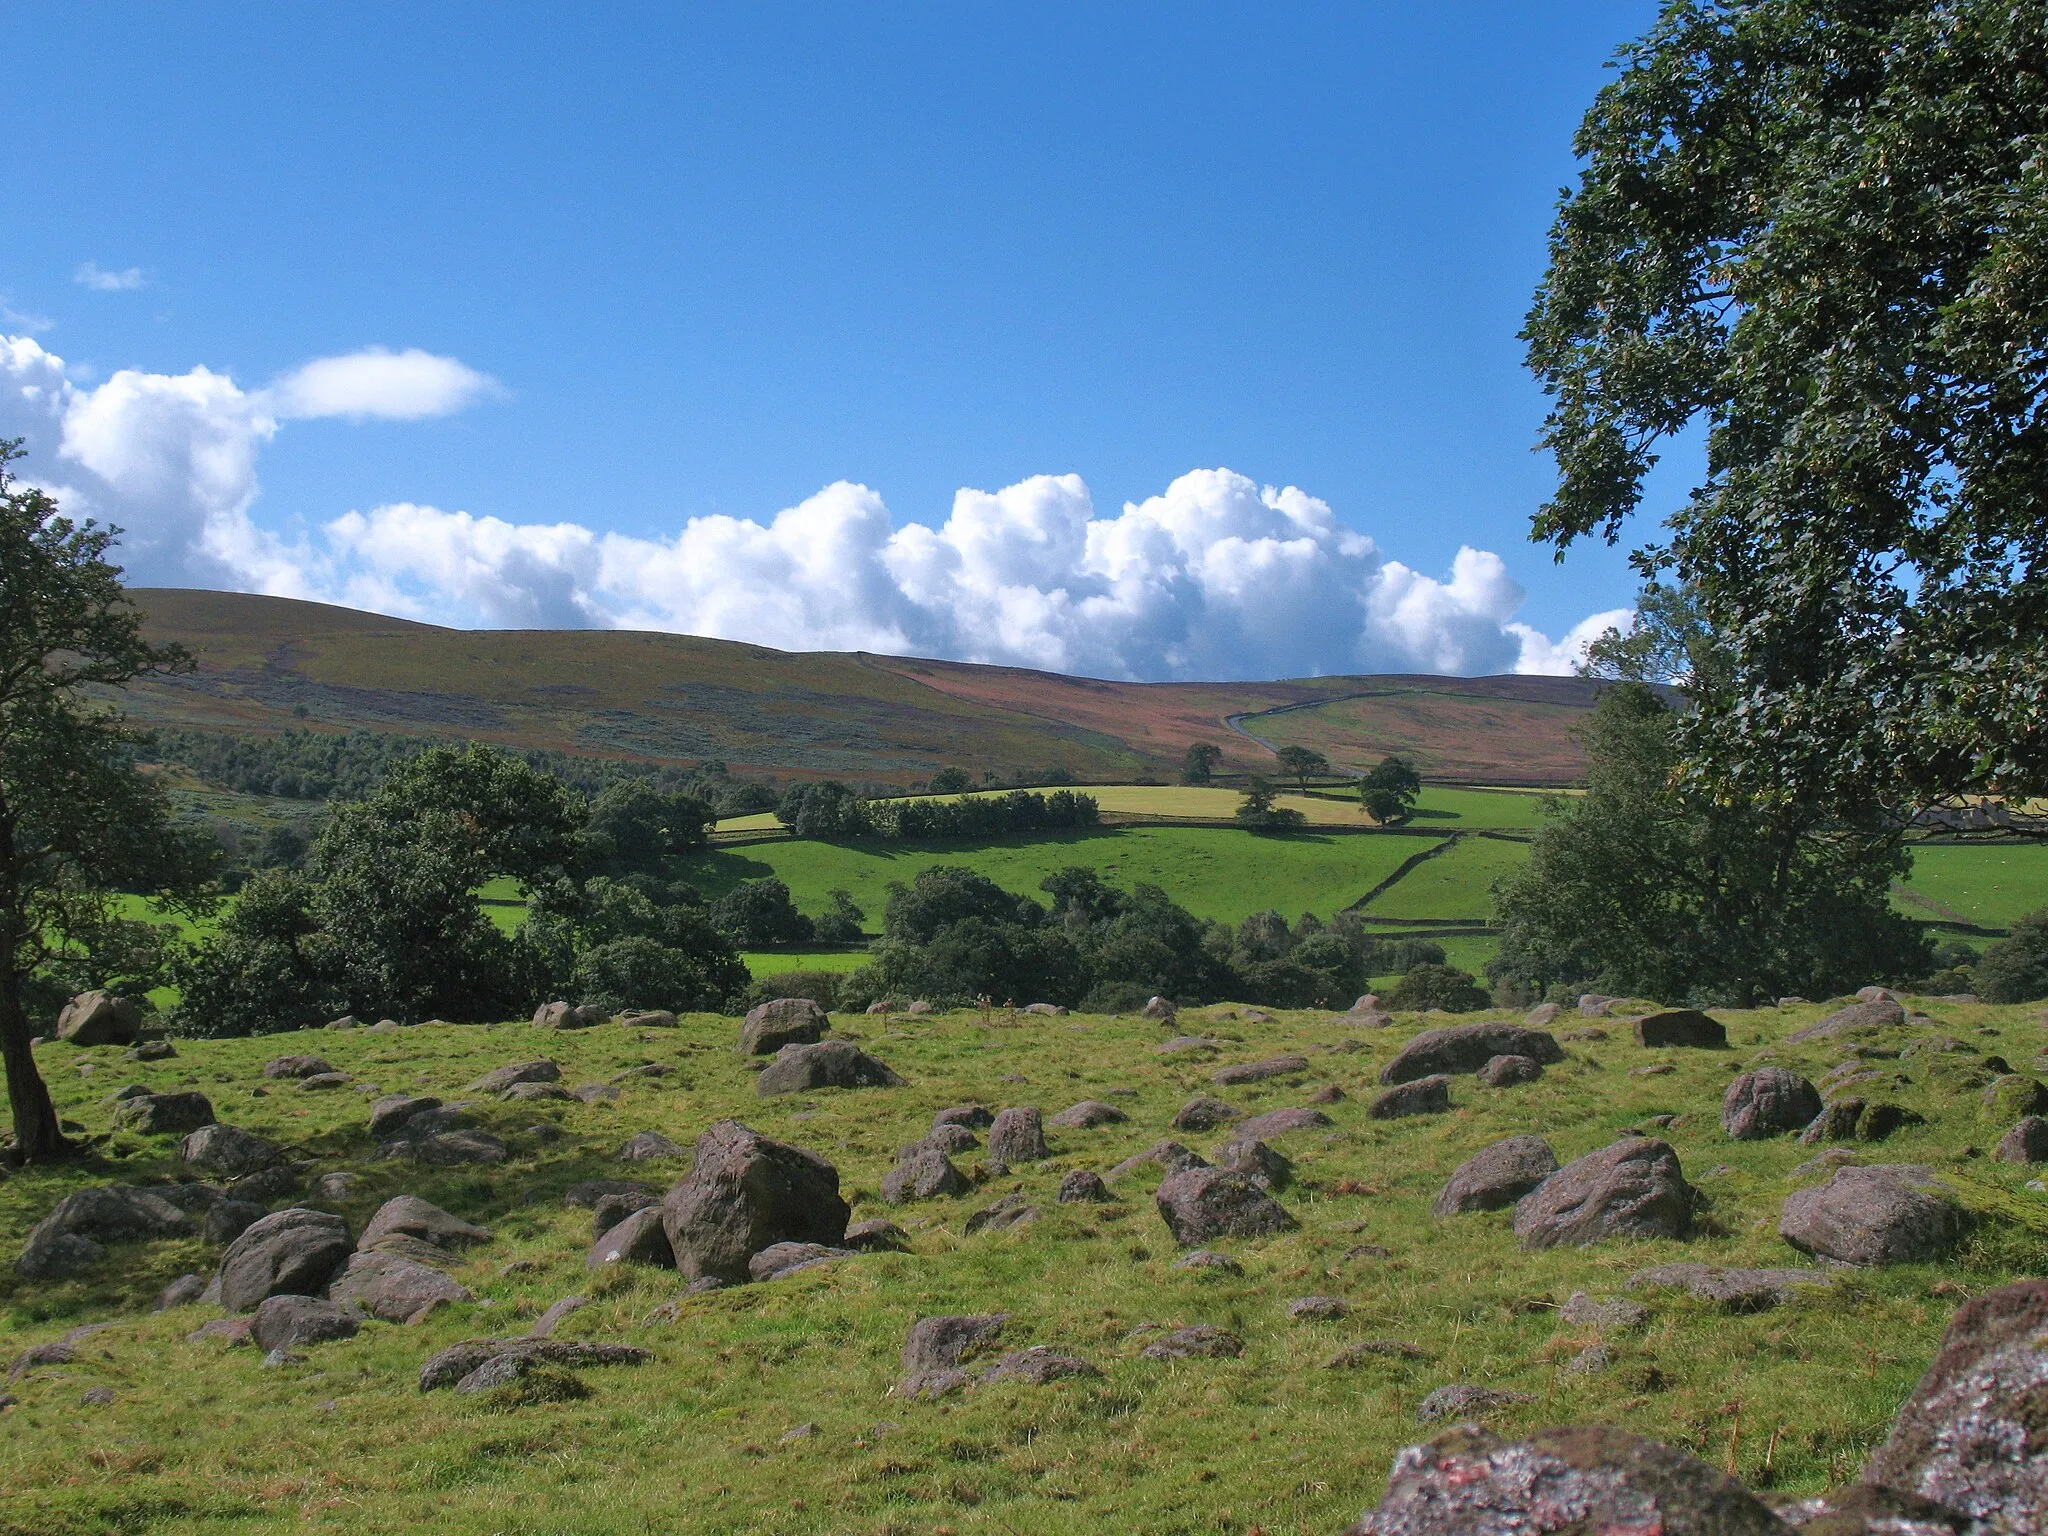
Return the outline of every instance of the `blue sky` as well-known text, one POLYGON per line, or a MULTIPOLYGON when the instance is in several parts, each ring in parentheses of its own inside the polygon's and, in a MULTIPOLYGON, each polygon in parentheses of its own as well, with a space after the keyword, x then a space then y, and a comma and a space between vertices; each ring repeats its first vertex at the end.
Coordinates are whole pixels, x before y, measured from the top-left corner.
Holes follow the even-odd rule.
POLYGON ((1568 139, 1617 46, 1649 25, 1652 4, 1562 6, 472 7, 13 6, 9 16, 15 79, 0 290, 21 399, 0 402, 0 430, 31 435, 30 473, 131 527, 137 577, 328 596, 454 622, 637 622, 788 644, 861 644, 1140 675, 1555 663, 1512 628, 1552 641, 1633 591, 1621 552, 1587 548, 1558 568, 1525 535, 1552 471, 1531 449, 1544 408, 1514 337, 1539 274, 1555 195, 1574 175, 1568 139), (412 405, 294 386, 297 368, 374 347, 429 356, 364 365, 362 389, 426 389, 412 405), (140 469, 171 401, 203 446, 140 469), (122 369, 155 404, 93 396, 122 369), (862 567, 829 595, 814 552, 862 567), (1453 571, 1462 545, 1497 555, 1502 569, 1453 571), (957 513, 962 487, 998 494, 957 513), (1297 486, 1314 508, 1260 495, 1297 486), (1225 466, 1243 480, 1183 480, 1225 466))

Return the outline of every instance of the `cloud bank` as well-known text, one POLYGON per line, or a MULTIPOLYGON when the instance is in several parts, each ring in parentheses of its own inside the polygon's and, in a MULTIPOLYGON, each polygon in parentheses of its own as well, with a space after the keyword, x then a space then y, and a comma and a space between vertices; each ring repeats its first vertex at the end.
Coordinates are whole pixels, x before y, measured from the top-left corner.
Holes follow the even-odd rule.
POLYGON ((944 523, 897 522, 877 491, 839 481, 763 522, 720 515, 689 518, 671 538, 635 537, 569 523, 523 524, 406 502, 341 514, 304 539, 287 540, 252 519, 258 453, 288 420, 315 418, 414 420, 453 413, 496 390, 492 380, 450 357, 375 349, 312 361, 258 390, 201 367, 179 376, 124 370, 91 389, 72 383, 61 360, 27 337, 0 337, 0 437, 28 436, 33 457, 24 467, 72 512, 123 526, 122 556, 133 583, 213 587, 319 599, 461 626, 643 628, 742 640, 788 649, 874 650, 1145 680, 1262 678, 1365 671, 1568 673, 1595 636, 1630 619, 1627 609, 1591 615, 1556 641, 1515 619, 1525 595, 1496 553, 1465 547, 1441 577, 1385 557, 1374 540, 1340 524, 1329 504, 1295 487, 1262 486, 1225 468, 1193 470, 1148 499, 1102 513, 1078 475, 1040 475, 996 491, 960 489, 944 523))

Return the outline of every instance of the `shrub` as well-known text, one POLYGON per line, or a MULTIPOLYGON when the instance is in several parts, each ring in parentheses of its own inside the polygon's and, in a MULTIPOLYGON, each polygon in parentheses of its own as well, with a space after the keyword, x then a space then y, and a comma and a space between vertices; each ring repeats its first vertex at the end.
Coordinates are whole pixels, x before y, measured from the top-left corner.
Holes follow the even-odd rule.
POLYGON ((833 902, 831 910, 813 920, 814 937, 821 942, 835 944, 859 944, 865 937, 862 925, 867 914, 854 903, 849 892, 843 889, 835 889, 829 893, 833 902))
POLYGON ((636 1008, 659 1008, 681 1011, 722 1010, 732 992, 735 979, 714 961, 636 934, 586 949, 577 959, 571 987, 579 1000, 615 1012, 636 1008))
POLYGON ((2048 909, 2042 909, 2014 921, 2006 940, 1988 949, 1974 968, 1977 992, 1989 1003, 2016 1003, 2048 998, 2048 909))
POLYGON ((743 946, 762 947, 810 941, 815 933, 813 922, 795 908, 787 884, 776 877, 741 882, 709 908, 711 925, 743 946))
POLYGON ((1441 1009, 1448 1012, 1466 1012, 1486 1008, 1491 1003, 1487 993, 1477 986, 1471 973, 1443 964, 1423 963, 1415 966, 1402 977, 1384 1001, 1389 1008, 1408 1010, 1441 1009))

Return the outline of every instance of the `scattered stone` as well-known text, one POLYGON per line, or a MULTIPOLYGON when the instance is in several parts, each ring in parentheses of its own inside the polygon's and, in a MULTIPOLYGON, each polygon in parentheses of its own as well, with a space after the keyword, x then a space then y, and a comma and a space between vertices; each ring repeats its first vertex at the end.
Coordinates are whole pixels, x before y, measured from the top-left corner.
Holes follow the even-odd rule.
POLYGON ((1171 1022, 1175 1016, 1174 1005, 1164 997, 1152 996, 1145 1004, 1139 1013, 1141 1017, 1148 1020, 1171 1022))
POLYGON ((1037 1002, 1025 1006, 1018 1011, 1028 1015, 1055 1017, 1067 1016, 1069 1011, 1065 1006, 1045 1002, 1037 1002))
POLYGON ((1432 1211, 1437 1216, 1503 1209, 1516 1203, 1559 1169, 1551 1146, 1540 1137, 1524 1134, 1490 1144, 1460 1166, 1434 1200, 1432 1211))
POLYGON ((1555 1003, 1545 1003, 1539 1005, 1526 1014, 1523 1021, 1524 1026, 1534 1029, 1546 1028, 1565 1013, 1562 1005, 1555 1003))
POLYGON ((570 1005, 562 1000, 543 1004, 533 1015, 532 1023, 537 1027, 561 1030, 572 1030, 593 1027, 609 1021, 610 1015, 604 1010, 591 1005, 570 1005))
POLYGON ((1349 1315, 1350 1310, 1348 1302, 1340 1298, 1327 1296, 1311 1296, 1292 1301, 1287 1304, 1288 1317, 1298 1322, 1320 1322, 1341 1320, 1349 1315))
POLYGON ((525 1102, 572 1101, 573 1095, 557 1082, 524 1082, 511 1085, 497 1095, 502 1102, 520 1103, 525 1102))
POLYGON ((1194 1358, 1235 1358, 1242 1354, 1244 1344, 1236 1335, 1212 1325, 1200 1324, 1177 1329, 1153 1341, 1140 1351, 1141 1358, 1155 1360, 1176 1360, 1194 1358))
POLYGON ((1270 1191, 1285 1188, 1293 1179, 1292 1161, 1260 1140, 1234 1139, 1216 1154, 1216 1164, 1221 1170, 1243 1174, 1270 1191))
POLYGON ((328 1293, 334 1302, 349 1303, 384 1321, 398 1323, 411 1321, 438 1304, 473 1301, 472 1293, 435 1267, 388 1252, 357 1252, 329 1284, 328 1293))
POLYGON ((301 1091, 316 1092, 337 1090, 352 1083, 353 1079, 349 1074, 340 1072, 331 1072, 311 1075, 298 1079, 301 1091))
POLYGON ((1588 1154, 1561 1168, 1517 1203, 1512 1227, 1526 1249, 1568 1245, 1579 1246, 1616 1238, 1681 1238, 1691 1231, 1694 1192, 1684 1179, 1678 1158, 1666 1142, 1651 1138, 1630 1138, 1588 1154))
POLYGON ((1980 1105, 1980 1118, 1993 1123, 2007 1123, 2024 1117, 2048 1115, 2048 1088, 2036 1079, 2020 1074, 2006 1074, 1997 1078, 1983 1090, 1980 1105))
POLYGON ((1061 1182, 1056 1198, 1059 1203, 1108 1203, 1114 1199, 1102 1177, 1093 1170, 1077 1169, 1068 1173, 1061 1182))
POLYGON ((1186 1131, 1199 1132, 1210 1130, 1240 1116, 1242 1112, 1220 1100, 1206 1095, 1199 1095, 1184 1104, 1170 1122, 1172 1128, 1186 1131))
POLYGON ((1559 1312, 1563 1321, 1576 1327, 1594 1327, 1609 1331, 1628 1331, 1642 1327, 1649 1318, 1649 1310, 1640 1303, 1625 1299, 1595 1300, 1584 1292, 1573 1292, 1559 1312))
POLYGON ((1631 1069, 1628 1074, 1632 1078, 1646 1078, 1670 1075, 1676 1073, 1676 1067, 1669 1063, 1651 1063, 1631 1069))
POLYGON ((1269 1141, 1278 1136, 1304 1130, 1325 1128, 1334 1124, 1330 1117, 1315 1108, 1290 1107, 1276 1110, 1244 1120, 1233 1131, 1233 1140, 1256 1140, 1269 1141))
POLYGON ((543 1366, 572 1369, 600 1366, 638 1364, 650 1358, 650 1351, 638 1347, 553 1339, 485 1340, 464 1342, 438 1352, 422 1365, 418 1386, 422 1393, 453 1386, 459 1395, 473 1395, 517 1380, 522 1375, 543 1366))
POLYGON ((353 1337, 360 1329, 362 1314, 352 1307, 302 1294, 275 1294, 256 1307, 248 1335, 257 1347, 267 1352, 292 1349, 299 1346, 353 1337))
POLYGON ((1415 1417, 1423 1423, 1437 1422, 1448 1418, 1475 1419, 1499 1409, 1535 1400, 1530 1395, 1513 1391, 1492 1389, 1466 1384, 1453 1384, 1434 1389, 1419 1406, 1415 1417))
POLYGON ((1833 1141, 1847 1141, 1855 1138, 1859 1123, 1867 1107, 1867 1101, 1859 1097, 1848 1097, 1827 1102, 1801 1133, 1800 1141, 1807 1146, 1833 1141))
POLYGON ((900 1148, 898 1153, 899 1159, 907 1159, 924 1150, 936 1150, 948 1156, 973 1150, 980 1145, 978 1138, 964 1125, 946 1124, 934 1127, 923 1139, 900 1148))
POLYGON ((1810 1081, 1785 1068, 1769 1066, 1737 1075, 1725 1092, 1721 1112, 1721 1127, 1732 1140, 1763 1139, 1807 1126, 1823 1111, 1819 1095, 1810 1081))
POLYGON ((1163 1139, 1145 1150, 1117 1164, 1109 1170, 1107 1177, 1113 1181, 1148 1165, 1156 1165, 1171 1172, 1190 1167, 1199 1168, 1208 1166, 1204 1159, 1180 1143, 1163 1139))
POLYGON ((903 1010, 907 1015, 918 1016, 928 1015, 934 1012, 934 1007, 928 1000, 920 999, 914 999, 907 1004, 903 1010))
POLYGON ((581 1296, 571 1295, 558 1300, 547 1308, 525 1336, 530 1339, 550 1338, 563 1321, 587 1305, 587 1299, 581 1296))
POLYGON ((908 1245, 908 1236, 901 1227, 884 1218, 871 1218, 852 1224, 847 1228, 843 1242, 846 1247, 857 1252, 870 1252, 905 1249, 908 1245))
POLYGON ((586 1258, 586 1270, 598 1270, 611 1265, 626 1263, 665 1268, 675 1268, 675 1256, 664 1226, 664 1212, 659 1204, 649 1204, 626 1215, 597 1238, 586 1258))
POLYGON ((1959 1234, 1962 1225, 1957 1207, 1939 1188, 1932 1170, 1921 1165, 1887 1164, 1839 1168, 1825 1185, 1795 1191, 1783 1204, 1779 1234, 1798 1250, 1845 1264, 1872 1266, 1928 1260, 1938 1256, 1959 1234))
POLYGON ((1010 1107, 998 1114, 989 1131, 988 1150, 990 1166, 999 1172, 1011 1167, 1040 1162, 1050 1155, 1044 1137, 1040 1111, 1034 1107, 1010 1107))
POLYGON ((381 1145, 378 1152, 381 1157, 403 1157, 431 1166, 456 1166, 475 1163, 501 1163, 507 1159, 508 1151, 502 1141, 484 1132, 472 1130, 455 1130, 420 1136, 405 1135, 381 1145))
POLYGON ((920 1150, 891 1168, 881 1180, 881 1197, 891 1205, 967 1193, 973 1187, 943 1152, 934 1147, 920 1150))
POLYGON ((422 1199, 411 1195, 398 1195, 385 1202, 374 1214, 364 1228, 357 1248, 369 1251, 388 1236, 401 1235, 417 1239, 443 1249, 454 1249, 493 1240, 494 1234, 488 1229, 469 1223, 422 1199))
POLYGON ((1831 1013, 1787 1037, 1790 1043, 1805 1043, 1815 1040, 1832 1039, 1899 1026, 1906 1023, 1906 1011, 1897 1001, 1886 999, 1852 1004, 1831 1013))
POLYGON ((1890 1434, 1863 1471, 1864 1481, 1907 1491, 1983 1521, 1990 1530, 2034 1536, 2048 1527, 2048 1443, 2041 1434, 2042 1403, 2048 1400, 2048 1281, 2028 1280, 1990 1291, 1965 1303, 1955 1314, 1934 1359, 1896 1418, 1890 1434))
POLYGON ((1210 1271, 1235 1275, 1242 1274, 1242 1267, 1237 1261, 1224 1254, 1208 1249, 1198 1249, 1188 1253, 1178 1260, 1173 1267, 1177 1269, 1210 1271))
POLYGON ((373 1139, 383 1141, 399 1134, 413 1118, 421 1113, 441 1108, 442 1100, 432 1096, 393 1095, 377 1099, 372 1105, 369 1132, 373 1139))
POLYGON ((1084 1100, 1053 1116, 1048 1122, 1053 1128, 1071 1130, 1091 1129, 1105 1125, 1125 1122, 1129 1118, 1124 1112, 1109 1104, 1096 1100, 1084 1100))
POLYGON ((121 1184, 73 1191, 30 1231, 16 1268, 25 1279, 41 1281, 84 1273, 102 1261, 105 1243, 174 1236, 190 1236, 194 1229, 189 1214, 155 1192, 121 1184))
POLYGON ((630 1010, 618 1016, 618 1022, 623 1026, 640 1029, 676 1029, 679 1024, 678 1016, 669 1010, 630 1010))
POLYGON ((1533 1059, 1524 1055, 1504 1054, 1490 1058, 1479 1070, 1477 1075, 1481 1082, 1492 1087, 1511 1086, 1538 1080, 1543 1074, 1543 1067, 1533 1059))
POLYGON ((1684 1048, 1725 1049, 1728 1043, 1725 1026, 1705 1013, 1695 1009, 1670 1009, 1649 1014, 1632 1020, 1631 1028, 1637 1043, 1647 1048, 1684 1048))
POLYGON ((686 1150, 659 1133, 650 1130, 637 1133, 620 1146, 616 1154, 618 1160, 633 1161, 652 1161, 684 1158, 689 1155, 686 1150))
POLYGON ((1766 1310, 1792 1301, 1801 1287, 1826 1287, 1833 1282, 1820 1271, 1801 1269, 1741 1269, 1689 1263, 1676 1263, 1652 1267, 1636 1273, 1628 1281, 1629 1288, 1660 1287, 1683 1289, 1695 1297, 1741 1312, 1766 1310))
POLYGON ((136 1000, 100 990, 92 990, 73 996, 58 1015, 55 1038, 83 1047, 110 1045, 132 1046, 137 1042, 145 1011, 136 1000))
POLYGON ((753 1256, 749 1262, 749 1276, 755 1282, 763 1282, 782 1278, 829 1263, 855 1256, 854 1251, 843 1246, 785 1242, 771 1245, 753 1256))
POLYGON ((1204 1036, 1180 1036, 1169 1040, 1155 1048, 1155 1053, 1162 1055, 1173 1055, 1191 1052, 1204 1052, 1213 1051, 1219 1048, 1219 1042, 1204 1036))
POLYGON ((101 1386, 88 1389, 80 1395, 81 1406, 92 1407, 108 1406, 116 1402, 116 1395, 111 1388, 101 1386))
POLYGON ((1439 1074, 1406 1082, 1384 1091, 1371 1101, 1367 1109, 1368 1118, 1384 1120, 1447 1112, 1452 1108, 1450 1096, 1451 1077, 1439 1074))
POLYGON ((647 1185, 623 1180, 599 1179, 578 1183, 566 1191, 563 1198, 565 1205, 572 1208, 595 1210, 599 1203, 610 1197, 629 1195, 637 1195, 658 1198, 658 1192, 647 1185))
POLYGON ((504 1066, 489 1072, 469 1085, 467 1091, 489 1094, 498 1094, 518 1083, 557 1081, 561 1075, 559 1065, 552 1060, 542 1059, 524 1063, 504 1066))
POLYGON ((1331 1104, 1345 1101, 1347 1097, 1343 1089, 1333 1083, 1316 1088, 1308 1097, 1311 1104, 1331 1104))
POLYGON ((1868 1485, 1854 1485, 1813 1496, 1765 1495, 1775 1512, 1790 1526, 1811 1536, 1981 1536, 1985 1528, 1970 1516, 1940 1504, 1892 1488, 1868 1485))
POLYGON ((1889 1103, 1878 1103, 1868 1106, 1857 1127, 1857 1138, 1862 1141, 1872 1142, 1883 1141, 1903 1126, 1924 1123, 1923 1117, 1916 1112, 1903 1106, 1889 1103))
POLYGON ((842 1040, 826 1040, 818 1043, 783 1046, 757 1080, 757 1094, 763 1097, 828 1088, 854 1088, 906 1086, 906 1080, 850 1042, 842 1040))
POLYGON ((1000 1198, 988 1206, 969 1214, 965 1224, 966 1233, 971 1234, 984 1230, 999 1231, 1036 1219, 1037 1212, 1021 1192, 1014 1192, 1000 1198))
POLYGON ((1380 1073, 1381 1084, 1395 1085, 1434 1075, 1475 1073, 1497 1055, 1522 1055, 1542 1065, 1559 1064, 1565 1057, 1554 1036, 1540 1030, 1499 1023, 1478 1023, 1426 1030, 1414 1037, 1380 1073))
POLYGON ((292 1079, 334 1073, 337 1069, 324 1059, 314 1055, 299 1054, 280 1057, 265 1064, 262 1071, 264 1077, 272 1079, 292 1079))
POLYGON ((957 1126, 972 1129, 982 1129, 993 1125, 995 1116, 992 1110, 983 1105, 976 1104, 950 1107, 941 1110, 934 1116, 933 1131, 946 1126, 957 1126))
POLYGON ((1265 1189, 1245 1174, 1210 1168, 1187 1168, 1168 1174, 1154 1197, 1158 1212, 1179 1245, 1190 1246, 1221 1236, 1254 1237, 1295 1229, 1298 1223, 1265 1189))
POLYGON ((569 1097, 588 1105, 616 1102, 621 1096, 619 1089, 609 1084, 601 1083, 587 1083, 579 1086, 569 1091, 569 1097))
POLYGON ((655 1063, 647 1063, 624 1069, 614 1074, 610 1080, 613 1084, 623 1084, 642 1079, 656 1079, 673 1075, 676 1069, 670 1065, 655 1063))
POLYGON ((174 1059, 179 1054, 169 1040, 142 1040, 123 1054, 128 1059, 144 1062, 174 1059))
POLYGON ((202 1126, 185 1137, 180 1147, 180 1161, 203 1172, 233 1178, 267 1167, 277 1161, 280 1150, 272 1143, 240 1128, 216 1122, 202 1126))
POLYGON ((160 1292, 151 1309, 153 1313, 169 1310, 198 1302, 207 1288, 207 1282, 202 1276, 195 1274, 186 1274, 173 1281, 160 1292))
POLYGON ((1007 1354, 982 1373, 980 1380, 985 1383, 1013 1380, 1041 1387, 1059 1379, 1101 1377, 1101 1371, 1085 1359, 1044 1346, 1034 1346, 1007 1354))
POLYGON ((1603 995, 1590 993, 1580 995, 1577 1007, 1580 1015, 1587 1017, 1608 1017, 1613 1004, 1622 1000, 1603 995))
POLYGON ((738 1047, 741 1053, 750 1056, 775 1056, 784 1046, 814 1044, 830 1032, 830 1021, 824 1009, 809 998, 780 998, 761 1003, 747 1013, 739 1034, 738 1047))
POLYGON ((838 1245, 845 1234, 850 1212, 839 1192, 839 1174, 830 1162, 815 1153, 763 1137, 737 1121, 725 1120, 714 1125, 697 1140, 692 1171, 666 1195, 664 1221, 679 1271, 690 1281, 708 1275, 730 1283, 748 1279, 748 1260, 778 1241, 838 1245))
POLYGON ((1242 1085, 1305 1072, 1310 1067, 1306 1058, 1298 1055, 1287 1055, 1249 1063, 1242 1063, 1224 1068, 1212 1074, 1211 1081, 1221 1086, 1242 1085))
POLYGON ((247 1229, 266 1214, 264 1207, 258 1203, 228 1199, 219 1202, 206 1211, 202 1219, 202 1237, 208 1243, 225 1246, 232 1243, 247 1229))
POLYGON ((144 1134, 183 1134, 213 1122, 216 1118, 212 1105, 205 1095, 196 1091, 152 1093, 125 1099, 114 1116, 116 1125, 144 1134))
POLYGON ((2025 1164, 2048 1162, 2048 1118, 2031 1115, 2022 1120, 2003 1136, 1994 1153, 1995 1160, 2006 1163, 2025 1164))
POLYGON ((222 1307, 233 1312, 248 1312, 273 1295, 316 1295, 346 1260, 352 1247, 347 1223, 339 1216, 296 1206, 260 1218, 240 1234, 224 1253, 217 1279, 222 1307))

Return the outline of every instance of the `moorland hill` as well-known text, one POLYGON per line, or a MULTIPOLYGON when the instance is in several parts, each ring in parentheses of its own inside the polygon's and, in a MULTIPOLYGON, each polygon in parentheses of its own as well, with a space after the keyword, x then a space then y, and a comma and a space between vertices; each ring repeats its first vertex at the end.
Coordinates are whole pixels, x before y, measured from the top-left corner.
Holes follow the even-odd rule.
POLYGON ((180 589, 135 589, 152 639, 182 643, 197 657, 196 673, 131 684, 123 704, 139 724, 255 733, 297 727, 391 731, 605 756, 724 761, 734 770, 910 784, 949 764, 1008 777, 1055 769, 1088 783, 1172 776, 1192 741, 1212 741, 1225 750, 1224 773, 1270 769, 1274 749, 1295 742, 1325 753, 1339 769, 1364 767, 1393 751, 1409 755, 1431 780, 1556 786, 1581 777, 1584 761, 1571 729, 1592 702, 1593 687, 1579 678, 1376 675, 1233 683, 1128 683, 993 666, 857 653, 793 652, 742 642, 619 630, 460 630, 291 599, 180 589))

